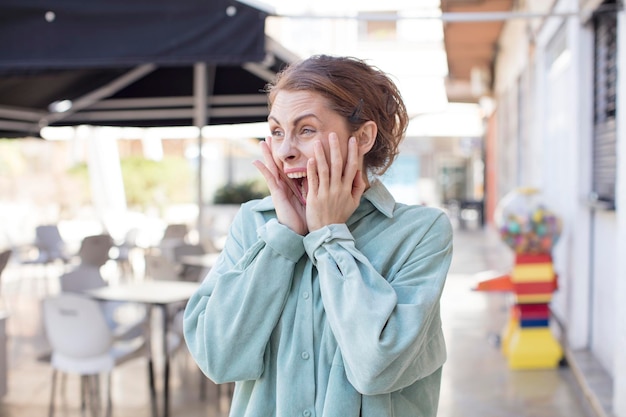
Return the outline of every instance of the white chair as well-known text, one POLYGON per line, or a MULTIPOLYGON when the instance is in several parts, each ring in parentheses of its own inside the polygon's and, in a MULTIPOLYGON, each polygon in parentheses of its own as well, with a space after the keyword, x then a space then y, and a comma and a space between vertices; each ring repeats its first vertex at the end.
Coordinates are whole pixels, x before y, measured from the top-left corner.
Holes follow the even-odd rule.
POLYGON ((203 255, 207 252, 201 244, 195 244, 185 243, 174 247, 173 250, 174 259, 179 267, 179 273, 177 278, 180 280, 187 281, 196 282, 204 277, 205 268, 200 266, 187 265, 182 262, 181 258, 188 255, 203 255))
MULTIPOLYGON (((104 317, 99 305, 95 300, 76 294, 62 294, 43 299, 44 324, 46 333, 52 349, 51 363, 53 369, 49 415, 53 417, 55 406, 57 372, 81 375, 81 409, 84 415, 88 404, 93 415, 98 414, 101 408, 100 402, 99 381, 100 374, 107 374, 107 395, 106 416, 110 416, 112 408, 111 387, 111 374, 114 368, 129 360, 150 354, 146 348, 146 340, 142 337, 120 341, 115 339, 104 317)), ((149 368, 150 385, 151 393, 154 389, 153 370, 149 368)))
MULTIPOLYGON (((146 333, 148 325, 148 316, 146 307, 140 304, 110 301, 97 302, 101 307, 106 321, 116 337, 126 339, 135 337, 146 333)), ((74 269, 60 276, 59 280, 62 293, 75 293, 79 294, 85 291, 102 287, 108 285, 100 273, 99 267, 88 264, 81 264, 74 269)))
POLYGON ((179 224, 168 224, 165 229, 162 237, 157 247, 153 249, 158 250, 158 253, 169 260, 173 262, 174 260, 173 247, 186 243, 188 240, 189 229, 187 225, 181 223, 179 224))
POLYGON ((139 232, 139 228, 131 228, 126 234, 123 241, 114 244, 110 258, 117 262, 121 277, 129 280, 133 280, 135 276, 135 272, 133 266, 133 252, 142 248, 137 243, 139 232))
MULTIPOLYGON (((61 235, 58 227, 54 224, 36 226, 35 232, 35 239, 33 243, 20 248, 19 258, 22 265, 35 266, 38 268, 36 276, 32 270, 20 269, 20 273, 26 273, 30 279, 31 283, 36 284, 38 280, 43 278, 44 288, 46 294, 54 292, 54 285, 50 278, 55 276, 51 276, 50 269, 57 270, 57 264, 61 263, 63 266, 70 262, 71 257, 68 253, 66 244, 61 235)), ((25 279, 20 279, 19 284, 21 286, 25 279)))
POLYGON ((178 262, 180 262, 180 257, 188 255, 202 255, 206 253, 205 248, 200 244, 183 243, 178 245, 173 248, 174 259, 178 262))
POLYGON ((184 241, 189 233, 189 229, 187 225, 183 223, 178 223, 174 224, 168 224, 165 229, 162 238, 162 240, 174 239, 180 241, 184 241))
POLYGON ((34 245, 37 250, 37 257, 33 259, 27 259, 22 262, 26 264, 48 264, 60 260, 66 263, 70 260, 70 258, 67 253, 65 241, 63 239, 57 225, 41 225, 36 227, 35 233, 36 235, 34 245))
POLYGON ((4 270, 8 263, 12 253, 12 249, 8 249, 1 252, 0 253, 0 298, 1 298, 3 302, 3 306, 0 306, 0 308, 5 307, 6 307, 4 301, 4 294, 2 291, 2 274, 4 270))
POLYGON ((145 274, 146 278, 154 280, 177 280, 180 273, 178 265, 171 260, 159 253, 146 253, 144 257, 145 261, 145 274))
POLYGON ((8 249, 1 252, 0 253, 0 273, 1 275, 4 269, 7 265, 9 260, 12 253, 12 249, 8 249))
POLYGON ((103 266, 106 262, 110 260, 110 256, 109 253, 114 244, 112 237, 107 234, 103 234, 99 235, 86 236, 82 241, 78 254, 82 264, 87 264, 99 267, 103 266))
MULTIPOLYGON (((180 270, 177 265, 159 254, 146 253, 144 256, 145 260, 145 278, 153 280, 175 280, 179 278, 180 270)), ((183 311, 186 303, 168 305, 165 310, 170 324, 170 330, 168 333, 168 355, 173 355, 183 345, 182 322, 179 323, 175 321, 178 313, 183 311)))
MULTIPOLYGON (((84 291, 102 287, 108 285, 100 273, 100 268, 111 259, 109 254, 114 244, 112 237, 106 234, 88 236, 83 239, 78 254, 81 261, 80 265, 73 270, 64 274, 60 278, 61 292, 73 292, 80 293, 84 291)), ((113 302, 101 302, 107 320, 118 336, 133 337, 143 332, 147 325, 147 314, 145 306, 133 303, 113 302), (131 313, 126 315, 123 319, 119 317, 124 315, 119 312, 131 313)))

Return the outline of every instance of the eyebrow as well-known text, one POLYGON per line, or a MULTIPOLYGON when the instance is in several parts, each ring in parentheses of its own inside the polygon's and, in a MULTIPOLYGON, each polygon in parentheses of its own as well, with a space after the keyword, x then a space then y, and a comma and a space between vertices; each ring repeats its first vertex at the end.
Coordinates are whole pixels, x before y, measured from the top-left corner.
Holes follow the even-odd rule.
MULTIPOLYGON (((318 120, 319 121, 321 121, 318 116, 313 113, 308 113, 301 115, 296 118, 293 123, 294 126, 301 122, 302 120, 307 118, 312 117, 318 120)), ((268 116, 268 121, 271 119, 275 121, 276 123, 280 125, 280 123, 278 119, 271 115, 268 116)))

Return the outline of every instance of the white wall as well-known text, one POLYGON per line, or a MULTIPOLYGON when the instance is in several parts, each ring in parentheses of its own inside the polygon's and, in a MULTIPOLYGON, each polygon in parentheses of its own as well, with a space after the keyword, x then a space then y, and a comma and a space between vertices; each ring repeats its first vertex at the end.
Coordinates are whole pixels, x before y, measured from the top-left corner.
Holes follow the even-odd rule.
MULTIPOLYGON (((528 181, 542 190, 545 203, 562 217, 564 226, 561 239, 553 254, 560 287, 555 295, 552 306, 560 320, 566 324, 568 341, 573 349, 588 348, 590 307, 589 298, 589 211, 583 201, 590 188, 590 163, 589 159, 590 127, 590 68, 581 66, 581 62, 589 63, 589 37, 585 37, 578 18, 549 18, 539 25, 536 21, 508 22, 500 41, 501 52, 496 67, 497 92, 511 94, 526 85, 532 86, 533 90, 522 92, 531 103, 529 120, 518 122, 531 124, 525 127, 529 138, 515 138, 511 133, 500 137, 500 142, 517 148, 519 139, 530 149, 520 153, 519 164, 519 180, 528 181), (559 29, 564 32, 567 49, 551 66, 546 49, 559 29), (527 85, 519 80, 523 71, 530 81, 527 85), (529 42, 534 42, 535 48, 529 48, 529 42)), ((555 6, 555 12, 571 11, 577 7, 576 0, 560 0, 555 6)))
MULTIPOLYGON (((616 244, 617 260, 615 275, 617 279, 614 296, 616 304, 615 341, 615 348, 616 352, 614 366, 614 412, 617 417, 626 417, 626 363, 626 302, 626 255, 626 205, 626 156, 626 124, 618 122, 617 143, 617 164, 616 206, 617 240, 616 244)), ((618 95, 617 120, 622 121, 626 120, 626 106, 621 105, 626 99, 626 81, 623 77, 618 79, 618 95)), ((618 39, 622 40, 626 39, 626 12, 622 11, 618 17, 618 39)), ((618 42, 618 50, 619 68, 626 68, 626 42, 618 42)))
POLYGON ((615 355, 617 311, 616 288, 618 278, 616 274, 617 256, 617 228, 615 212, 598 211, 594 214, 592 239, 594 243, 592 261, 592 284, 590 293, 591 303, 591 349, 596 357, 611 376, 615 375, 614 363, 615 355))
MULTIPOLYGON (((577 19, 569 18, 565 26, 571 54, 569 66, 563 73, 567 80, 563 85, 568 86, 567 101, 550 109, 550 96, 558 86, 545 69, 545 48, 558 27, 558 23, 547 23, 538 34, 537 90, 538 116, 544 120, 539 130, 544 138, 544 171, 542 178, 550 200, 568 202, 564 210, 567 230, 563 240, 555 255, 555 264, 559 273, 568 272, 561 279, 561 287, 553 305, 566 324, 569 346, 574 349, 591 349, 593 354, 614 379, 614 414, 619 417, 626 416, 626 357, 626 308, 623 302, 626 292, 626 225, 626 214, 618 208, 626 206, 626 173, 622 161, 626 159, 624 140, 626 129, 622 126, 618 127, 618 146, 617 211, 590 211, 585 202, 591 188, 592 109, 593 50, 591 29, 577 19), (559 122, 554 119, 555 113, 565 113, 570 127, 554 128, 559 122), (568 132, 568 142, 554 143, 554 132, 568 132), (559 158, 557 168, 549 172, 557 154, 559 158)), ((571 10, 577 6, 577 0, 560 0, 554 11, 571 10)), ((619 66, 626 65, 626 47, 620 43, 619 66)), ((623 82, 619 86, 618 99, 626 97, 626 88, 623 82)), ((624 40, 624 11, 621 15, 620 37, 624 40)), ((620 112, 616 120, 625 120, 626 112, 618 105, 620 112)))

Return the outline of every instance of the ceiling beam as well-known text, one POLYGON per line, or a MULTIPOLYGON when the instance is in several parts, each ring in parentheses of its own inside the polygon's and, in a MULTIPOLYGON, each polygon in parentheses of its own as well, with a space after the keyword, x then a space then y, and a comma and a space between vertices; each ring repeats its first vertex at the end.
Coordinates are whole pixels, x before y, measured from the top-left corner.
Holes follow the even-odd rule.
MULTIPOLYGON (((193 119, 194 110, 191 106, 187 108, 164 108, 145 110, 124 110, 102 111, 84 111, 74 114, 63 120, 63 123, 72 123, 99 124, 105 122, 118 120, 122 121, 139 120, 160 120, 167 119, 172 120, 193 119)), ((238 107, 208 107, 207 112, 207 118, 234 117, 263 117, 267 115, 267 106, 242 106, 238 107)))
MULTIPOLYGON (((194 96, 178 96, 174 97, 129 98, 103 100, 89 107, 90 110, 119 109, 152 108, 169 107, 189 107, 193 106, 194 100, 194 96)), ((267 103, 266 93, 260 93, 258 94, 249 94, 221 95, 211 96, 211 102, 213 106, 244 105, 255 105, 253 104, 263 105, 267 103)))
POLYGON ((130 71, 105 85, 92 91, 87 94, 72 101, 71 106, 67 111, 55 113, 51 112, 39 121, 40 128, 67 118, 71 115, 96 103, 105 98, 113 95, 122 89, 157 69, 157 64, 145 64, 134 68, 130 71))
POLYGON ((12 107, 8 106, 0 106, 0 119, 10 119, 27 121, 32 122, 36 122, 48 113, 45 112, 28 109, 12 107))
POLYGON ((515 11, 450 12, 439 12, 434 10, 430 13, 426 12, 420 15, 400 15, 392 13, 375 13, 363 15, 324 15, 312 14, 290 15, 275 15, 272 17, 277 17, 297 19, 319 19, 342 20, 384 21, 413 20, 440 20, 444 22, 476 22, 503 21, 519 19, 554 18, 562 18, 579 16, 580 12, 576 10, 574 11, 561 12, 553 11, 546 13, 539 13, 515 11))

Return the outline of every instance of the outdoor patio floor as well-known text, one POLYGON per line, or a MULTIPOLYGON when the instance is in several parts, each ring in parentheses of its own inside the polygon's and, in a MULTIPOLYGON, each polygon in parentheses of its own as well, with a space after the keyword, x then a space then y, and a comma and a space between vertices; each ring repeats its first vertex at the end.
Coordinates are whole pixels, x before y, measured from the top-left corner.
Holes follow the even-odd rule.
MULTIPOLYGON (((506 322, 510 300, 507 294, 475 292, 471 290, 479 272, 489 270, 507 271, 511 259, 508 249, 502 246, 492 233, 477 229, 462 230, 455 230, 455 254, 441 305, 449 357, 444 370, 439 417, 596 417, 571 368, 567 366, 547 370, 511 371, 499 349, 498 337, 506 322)), ((51 267, 46 272, 12 262, 3 276, 2 295, 10 315, 7 324, 8 393, 0 401, 0 417, 39 417, 47 415, 50 396, 51 368, 47 362, 38 359, 46 344, 42 326, 40 304, 42 297, 59 290, 55 277, 61 272, 51 267)), ((201 395, 200 373, 184 348, 172 357, 170 415, 178 417, 219 417, 227 415, 228 397, 223 393, 219 397, 216 385, 207 380, 204 400, 201 395)), ((139 359, 116 368, 113 375, 113 417, 151 417, 148 385, 147 360, 139 359)), ((57 416, 79 416, 78 377, 68 376, 63 398, 57 401, 57 416)), ((157 375, 163 370, 157 367, 157 375)))

